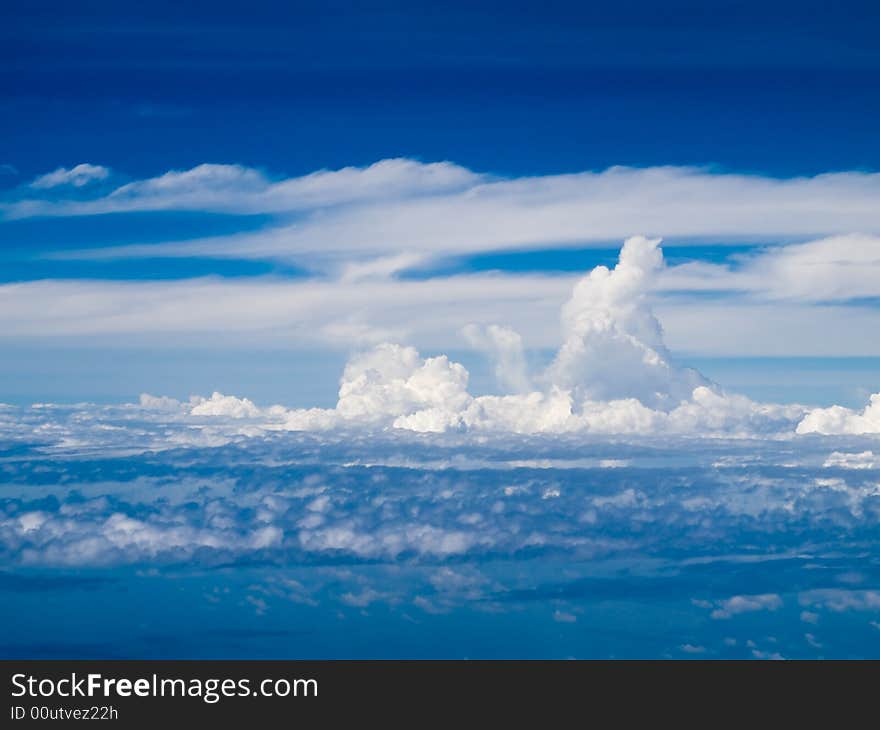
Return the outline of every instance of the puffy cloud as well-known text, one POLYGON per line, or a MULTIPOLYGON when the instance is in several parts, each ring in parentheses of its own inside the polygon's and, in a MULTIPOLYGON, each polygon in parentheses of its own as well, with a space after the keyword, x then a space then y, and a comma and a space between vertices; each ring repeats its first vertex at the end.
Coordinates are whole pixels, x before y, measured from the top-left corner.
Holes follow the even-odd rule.
POLYGON ((824 467, 831 467, 847 469, 871 469, 880 468, 880 456, 876 456, 872 451, 865 451, 857 453, 848 453, 835 451, 828 456, 824 463, 824 467))
POLYGON ((261 408, 248 399, 215 393, 208 398, 193 395, 188 404, 144 394, 140 406, 153 411, 181 412, 197 417, 247 419, 256 427, 273 430, 323 430, 354 425, 435 433, 461 429, 489 432, 631 434, 668 433, 738 436, 790 432, 804 409, 755 403, 745 397, 726 393, 694 371, 672 363, 664 345, 661 328, 651 309, 648 294, 663 261, 658 241, 635 237, 625 242, 618 265, 612 270, 599 266, 577 284, 569 301, 562 308, 563 342, 556 357, 543 373, 527 374, 521 337, 507 326, 466 327, 466 336, 495 360, 496 374, 509 394, 473 396, 468 390, 469 371, 444 355, 423 358, 414 347, 384 343, 353 356, 342 373, 336 408, 288 410, 280 406, 261 408))
POLYGON ((266 408, 259 408, 250 399, 226 395, 215 391, 210 397, 194 395, 186 402, 165 396, 156 396, 144 393, 139 396, 139 404, 142 409, 161 413, 233 419, 268 419, 279 418, 287 415, 287 410, 281 406, 273 406, 266 408))
POLYGON ((83 187, 91 182, 106 179, 111 172, 108 168, 98 165, 83 163, 70 168, 61 167, 51 172, 38 177, 29 184, 32 189, 44 190, 68 185, 78 188, 83 187))
MULTIPOLYGON (((96 565, 105 563, 270 561, 286 565, 345 561, 418 561, 432 566, 434 589, 463 596, 479 585, 441 567, 486 556, 570 556, 574 562, 604 556, 680 560, 684 557, 740 562, 753 577, 704 607, 718 618, 780 607, 779 588, 769 588, 773 560, 798 591, 839 587, 835 571, 785 572, 792 561, 840 560, 822 555, 850 555, 858 568, 880 512, 876 475, 854 470, 830 486, 816 481, 829 443, 821 438, 796 441, 711 441, 670 436, 602 438, 594 434, 517 436, 484 432, 420 434, 397 428, 367 434, 352 428, 320 433, 241 431, 239 418, 217 416, 214 428, 182 411, 84 406, 19 409, 13 422, 0 425, 3 442, 40 445, 0 464, 5 489, 0 504, 0 557, 8 564, 96 565), (627 465, 609 470, 600 460, 627 461, 627 465), (200 442, 178 437, 210 430, 200 442), (761 570, 748 564, 768 560, 761 570)), ((802 596, 803 607, 873 606, 876 598, 863 591, 802 596)), ((728 578, 743 575, 725 568, 728 578)))
POLYGON ((783 602, 780 596, 776 594, 760 594, 756 595, 739 595, 717 602, 717 607, 711 613, 712 619, 728 619, 737 614, 767 610, 774 611, 782 606, 783 602))
POLYGON ((865 434, 880 433, 880 392, 872 395, 868 404, 863 411, 857 412, 851 409, 836 405, 828 408, 813 409, 807 413, 797 426, 797 433, 802 434, 814 433, 827 434, 865 434))
MULTIPOLYGON (((530 347, 549 347, 558 333, 551 317, 570 278, 490 275, 441 277, 428 281, 400 281, 390 277, 433 257, 506 249, 601 245, 634 229, 676 237, 706 237, 723 244, 742 237, 772 241, 828 234, 830 238, 769 248, 730 265, 690 264, 647 272, 657 291, 667 293, 654 309, 662 315, 670 348, 703 354, 791 355, 878 354, 876 339, 862 336, 880 323, 876 307, 833 307, 826 304, 879 296, 880 241, 877 221, 878 175, 846 173, 782 180, 673 167, 624 169, 505 180, 475 173, 453 164, 396 159, 285 179, 239 165, 208 164, 130 182, 101 197, 84 198, 86 189, 64 202, 51 190, 41 199, 0 202, 7 216, 59 214, 177 208, 285 214, 281 227, 212 239, 135 247, 105 247, 92 253, 100 257, 186 255, 287 258, 337 277, 292 282, 266 278, 231 281, 134 282, 48 281, 0 286, 0 330, 11 336, 183 333, 206 337, 220 330, 241 342, 243 335, 303 344, 405 340, 426 348, 447 348, 460 323, 473 321, 484 334, 494 322, 511 322, 530 347), (726 296, 693 306, 694 299, 675 296, 683 291, 715 291, 726 296), (399 308, 402 298, 414 306, 399 308)), ((491 346, 513 360, 499 361, 508 391, 528 393, 516 352, 499 341, 491 346)), ((81 165, 57 174, 95 174, 99 167, 81 165)))
MULTIPOLYGON (((289 429, 329 428, 344 422, 369 423, 422 432, 439 432, 459 428, 520 433, 560 433, 578 431, 597 433, 650 433, 659 432, 742 435, 788 430, 803 409, 757 404, 744 397, 726 394, 694 371, 672 364, 663 342, 662 331, 646 297, 663 262, 658 240, 636 237, 625 242, 616 268, 597 267, 577 284, 570 300, 562 309, 564 341, 555 359, 537 379, 545 388, 499 396, 472 396, 467 392, 468 372, 444 356, 422 359, 414 348, 385 343, 352 359, 342 376, 337 407, 331 411, 293 411, 284 424, 289 429)), ((465 328, 467 338, 494 356, 498 378, 513 390, 526 390, 529 383, 520 337, 507 327, 465 328)))
POLYGON ((707 381, 694 371, 672 366, 662 339, 662 329, 647 303, 646 298, 663 263, 662 253, 658 247, 659 240, 636 237, 627 240, 621 250, 619 262, 613 270, 599 265, 578 282, 571 297, 562 310, 564 341, 546 376, 551 383, 591 400, 605 400, 633 396, 646 405, 671 404, 689 396, 698 385, 706 385, 707 381))
POLYGON ((388 344, 384 344, 351 360, 344 370, 336 411, 344 418, 374 420, 389 417, 410 415, 426 409, 440 409, 458 413, 470 403, 471 397, 467 392, 468 373, 464 367, 442 356, 421 360, 414 348, 388 344))
POLYGON ((254 418, 260 415, 261 411, 257 408, 253 402, 245 398, 238 398, 234 396, 227 396, 215 391, 210 398, 195 398, 190 409, 190 414, 196 416, 218 416, 234 418, 254 418))
MULTIPOLYGON (((522 338, 510 327, 472 325, 464 330, 472 344, 490 353, 507 395, 470 395, 467 369, 445 356, 422 358, 415 348, 385 343, 355 356, 344 371, 335 409, 287 410, 279 406, 264 410, 248 400, 217 394, 179 406, 193 416, 222 418, 227 416, 256 422, 253 427, 323 430, 355 424, 428 432, 464 429, 521 433, 661 433, 744 436, 759 434, 790 434, 799 422, 798 433, 869 433, 877 430, 875 404, 860 414, 839 407, 815 410, 806 415, 802 407, 756 403, 742 396, 727 393, 695 371, 675 364, 665 346, 662 328, 654 314, 651 292, 665 272, 659 241, 638 237, 626 240, 615 268, 598 267, 575 284, 569 301, 561 304, 562 343, 554 360, 543 373, 527 373, 522 338)), ((123 313, 108 306, 106 320, 99 315, 102 306, 72 283, 66 305, 52 308, 55 327, 68 334, 74 329, 67 317, 87 316, 92 331, 112 333, 127 316, 141 316, 153 326, 168 318, 185 333, 192 324, 178 321, 179 311, 216 319, 209 325, 226 334, 245 322, 276 318, 279 328, 292 311, 281 294, 290 285, 268 284, 264 304, 252 312, 237 306, 237 300, 215 301, 211 308, 196 306, 200 288, 206 296, 215 293, 213 282, 201 282, 185 289, 187 297, 174 301, 175 285, 167 284, 160 299, 144 295, 143 307, 131 300, 123 313), (164 306, 167 318, 152 308, 164 306)), ((467 288, 446 287, 446 296, 457 299, 486 285, 499 285, 492 293, 500 305, 496 313, 510 313, 509 303, 525 298, 524 320, 540 306, 549 309, 551 291, 558 297, 559 279, 498 280, 490 276, 470 281, 467 288)), ((24 319, 27 331, 37 328, 21 308, 20 292, 31 292, 33 317, 45 316, 45 282, 2 287, 0 298, 9 304, 0 313, 24 319)), ((323 303, 345 310, 351 302, 339 303, 321 283, 303 284, 304 296, 292 313, 313 329, 321 329, 313 316, 323 303)), ((400 310, 398 299, 385 292, 387 282, 363 282, 348 287, 365 300, 387 297, 387 308, 400 310)), ((436 296, 444 287, 421 289, 425 282, 406 282, 409 295, 422 291, 423 301, 437 306, 436 296)), ((147 396, 143 406, 174 411, 176 403, 147 396)), ((253 289, 234 283, 245 295, 253 289)), ((430 330, 429 316, 419 322, 430 330)), ((128 286, 113 284, 108 291, 128 286)))
MULTIPOLYGON (((493 396, 482 396, 476 399, 466 414, 466 423, 476 430, 503 431, 518 433, 560 433, 577 430, 578 422, 573 412, 574 403, 570 392, 554 387, 545 392, 536 391, 525 395, 493 396)), ((607 413, 616 409, 616 404, 608 402, 603 410, 607 413)))

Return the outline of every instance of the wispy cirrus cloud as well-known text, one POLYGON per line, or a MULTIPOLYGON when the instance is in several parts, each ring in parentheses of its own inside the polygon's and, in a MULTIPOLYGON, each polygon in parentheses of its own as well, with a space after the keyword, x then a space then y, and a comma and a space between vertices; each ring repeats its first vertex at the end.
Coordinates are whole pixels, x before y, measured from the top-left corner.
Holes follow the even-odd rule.
MULTIPOLYGON (((57 337, 77 338, 122 337, 134 341, 149 337, 192 341, 257 342, 296 346, 362 346, 390 340, 408 342, 427 350, 466 346, 501 351, 487 339, 488 327, 515 328, 525 351, 557 346, 561 332, 558 311, 578 277, 556 272, 523 272, 443 273, 441 261, 488 251, 600 246, 638 230, 670 235, 673 240, 723 245, 738 239, 774 243, 719 263, 705 260, 659 267, 647 295, 663 321, 666 340, 672 350, 713 355, 878 355, 880 344, 863 334, 880 327, 880 311, 870 303, 880 296, 880 175, 852 172, 783 179, 679 167, 619 168, 577 174, 506 178, 476 173, 453 164, 399 159, 284 179, 240 165, 204 165, 105 188, 87 186, 68 196, 69 185, 39 190, 18 188, 0 205, 6 217, 188 210, 270 215, 270 227, 253 232, 143 245, 43 252, 45 258, 137 260, 141 257, 191 257, 283 260, 311 274, 295 280, 280 276, 116 281, 96 279, 24 281, 0 286, 0 325, 6 338, 57 337), (460 335, 464 324, 476 325, 468 340, 460 335), (807 236, 816 231, 832 234, 818 238, 807 236)), ((525 390, 525 380, 515 372, 522 357, 511 350, 503 367, 525 390)))
MULTIPOLYGON (((348 263, 335 275, 295 279, 267 276, 226 279, 209 277, 163 281, 41 280, 0 285, 0 331, 6 337, 172 337, 211 342, 221 333, 225 344, 252 342, 288 347, 333 343, 346 347, 391 339, 411 342, 427 349, 468 346, 487 350, 486 330, 462 337, 462 325, 515 327, 525 349, 557 347, 561 335, 559 311, 579 277, 550 273, 483 272, 408 278, 397 274, 421 259, 404 255, 348 263)), ((849 236, 767 249, 750 255, 735 266, 704 263, 665 265, 654 273, 648 296, 662 320, 667 343, 673 351, 720 355, 875 355, 880 354, 879 341, 864 334, 880 328, 880 309, 860 302, 880 296, 880 271, 874 257, 880 249, 880 237, 849 236)))
POLYGON ((111 171, 103 166, 83 163, 70 168, 61 167, 49 173, 39 176, 30 183, 30 188, 37 190, 48 190, 64 186, 71 186, 75 188, 81 188, 92 182, 103 180, 109 177, 111 171))
POLYGON ((282 259, 307 255, 385 256, 408 252, 437 256, 500 250, 594 245, 631 235, 633 231, 681 239, 706 238, 723 242, 751 238, 779 240, 853 232, 880 233, 880 174, 844 172, 785 179, 727 173, 689 167, 611 168, 600 172, 508 178, 479 174, 448 162, 427 164, 405 159, 392 159, 366 167, 317 172, 299 177, 274 179, 255 169, 234 165, 208 164, 127 183, 97 197, 70 199, 58 195, 9 199, 0 206, 4 217, 59 216, 134 211, 182 210, 272 214, 281 217, 274 225, 258 233, 167 243, 156 246, 111 248, 91 252, 90 256, 209 256, 282 259), (282 220, 293 215, 295 223, 282 220))
MULTIPOLYGON (((172 210, 206 211, 244 214, 261 213, 294 213, 332 206, 392 198, 406 199, 412 196, 467 188, 486 178, 456 165, 445 162, 425 164, 406 159, 387 159, 362 168, 348 167, 337 170, 323 170, 299 177, 276 179, 259 170, 236 164, 202 164, 187 170, 172 170, 151 178, 129 181, 95 197, 70 199, 58 194, 41 197, 21 195, 0 205, 0 210, 8 220, 39 216, 61 216, 172 210)), ((46 191, 64 184, 80 187, 93 180, 105 179, 110 171, 100 166, 84 164, 71 169, 62 168, 34 180, 30 187, 46 191)))

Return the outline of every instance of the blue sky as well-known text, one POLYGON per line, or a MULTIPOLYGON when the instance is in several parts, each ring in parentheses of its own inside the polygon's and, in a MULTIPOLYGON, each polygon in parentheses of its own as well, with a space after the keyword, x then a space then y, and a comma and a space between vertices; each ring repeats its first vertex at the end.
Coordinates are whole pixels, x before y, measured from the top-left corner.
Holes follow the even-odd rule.
POLYGON ((873 3, 702 2, 527 3, 55 2, 6 2, 0 36, 0 563, 0 657, 428 657, 875 658, 880 650, 880 574, 874 554, 880 503, 880 186, 878 9, 873 3))
MULTIPOLYGON (((21 404, 65 391, 64 400, 120 401, 166 387, 170 368, 177 374, 176 397, 217 388, 298 405, 332 403, 336 378, 314 372, 337 371, 349 353, 373 341, 369 328, 433 351, 454 352, 483 386, 491 387, 489 368, 455 332, 472 321, 482 322, 483 305, 445 307, 445 332, 420 332, 418 316, 393 322, 380 313, 340 314, 310 329, 359 330, 357 335, 314 338, 303 318, 286 330, 255 315, 241 328, 218 340, 216 323, 144 328, 139 322, 112 327, 47 327, 17 313, 43 299, 45 309, 65 308, 51 282, 81 281, 80 297, 105 296, 107 284, 180 283, 212 277, 265 291, 264 282, 326 282, 366 260, 410 256, 386 274, 395 281, 443 282, 471 274, 557 277, 560 303, 576 275, 599 265, 613 265, 624 237, 639 234, 663 237, 667 267, 703 261, 735 270, 770 246, 803 243, 836 234, 875 234, 877 221, 866 209, 876 201, 873 178, 859 181, 858 211, 846 206, 850 181, 803 193, 802 206, 828 195, 826 218, 811 225, 801 208, 783 211, 769 224, 752 212, 766 182, 837 173, 868 176, 880 166, 875 125, 880 54, 876 46, 877 11, 868 3, 625 3, 447 3, 441 8, 410 3, 270 3, 213 3, 209 16, 197 4, 159 2, 135 9, 115 3, 12 2, 0 35, 0 285, 48 282, 23 304, 10 289, 4 326, 5 372, 0 398, 21 404), (423 240, 436 223, 414 211, 398 240, 368 251, 356 242, 322 256, 334 233, 315 229, 288 252, 283 243, 255 253, 260 236, 340 211, 327 201, 236 204, 257 174, 267 184, 394 159, 424 164, 447 162, 464 176, 533 188, 529 202, 510 197, 521 210, 540 202, 542 186, 565 187, 560 175, 600 172, 611 167, 697 169, 719 188, 710 200, 691 203, 699 225, 687 226, 689 191, 680 193, 678 219, 658 221, 655 214, 627 223, 628 207, 615 224, 597 232, 589 215, 576 231, 519 238, 497 221, 498 210, 482 212, 470 225, 500 229, 470 246, 464 226, 450 245, 423 240), (224 186, 224 200, 83 208, 126 185, 207 164, 227 167, 193 185, 224 186), (34 185, 43 175, 85 164, 102 171, 85 181, 34 185), (712 206, 729 194, 728 185, 755 189, 724 213, 712 206), (67 210, 23 212, 14 206, 35 199, 67 210), (59 366, 34 369, 34 357, 59 366), (216 178, 246 170, 238 182, 216 178), (740 220, 712 225, 725 214, 740 220)), ((672 352, 699 360, 711 376, 737 371, 736 385, 755 397, 856 405, 871 391, 879 353, 860 332, 875 321, 877 291, 792 303, 792 293, 752 295, 772 309, 763 330, 727 343, 710 342, 711 316, 696 324, 683 308, 732 302, 722 284, 707 288, 690 282, 688 290, 662 296, 660 315, 672 352), (767 358, 806 358, 803 388, 780 382, 767 358), (826 343, 827 322, 842 320, 828 305, 854 313, 853 323, 826 343)), ((529 337, 556 328, 549 303, 547 319, 522 326, 526 347, 537 361, 549 359, 557 344, 553 337, 529 337)), ((429 192, 411 169, 372 214, 429 192)), ((724 310, 736 329, 766 320, 753 309, 724 310)), ((518 328, 520 312, 495 304, 504 325, 518 328)), ((470 188, 463 178, 438 188, 437 196, 470 188)), ((219 288, 208 300, 244 297, 219 288)), ((657 210, 663 209, 663 182, 656 185, 657 210)), ((133 299, 123 288, 110 307, 133 299)), ((612 185, 597 196, 618 196, 612 185)))
POLYGON ((658 3, 631 0, 613 3, 443 3, 320 3, 254 2, 243 12, 239 3, 214 2, 208 15, 200 4, 158 2, 128 10, 118 3, 11 2, 6 5, 0 78, 4 109, 0 131, 4 160, 27 178, 56 167, 90 160, 141 177, 205 162, 239 162, 293 175, 400 156, 455 161, 472 169, 514 175, 597 169, 611 165, 714 164, 726 169, 785 174, 876 168, 879 151, 872 123, 879 105, 874 91, 880 60, 875 41, 876 8, 865 2, 676 2, 658 3))

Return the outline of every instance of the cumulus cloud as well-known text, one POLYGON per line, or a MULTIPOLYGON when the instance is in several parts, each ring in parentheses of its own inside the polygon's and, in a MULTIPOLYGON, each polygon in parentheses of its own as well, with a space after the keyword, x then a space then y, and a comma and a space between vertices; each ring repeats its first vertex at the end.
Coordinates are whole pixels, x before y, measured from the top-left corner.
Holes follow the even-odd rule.
POLYGON ((251 400, 223 394, 216 391, 209 397, 194 395, 185 402, 165 396, 156 396, 146 393, 140 394, 139 405, 143 409, 160 413, 179 414, 194 416, 216 417, 235 420, 244 419, 269 419, 286 415, 288 410, 278 405, 265 408, 258 407, 251 400))
MULTIPOLYGON (((133 181, 88 198, 89 187, 64 200, 63 190, 105 168, 89 164, 44 175, 45 180, 70 180, 56 189, 30 187, 27 200, 7 195, 0 209, 6 217, 178 209, 278 215, 268 229, 207 239, 136 246, 108 246, 89 252, 54 252, 56 256, 119 258, 170 256, 209 256, 290 260, 323 276, 299 281, 258 278, 235 281, 192 280, 165 282, 49 281, 0 286, 0 323, 3 333, 31 335, 218 331, 334 343, 355 338, 361 343, 420 338, 419 345, 446 348, 461 322, 474 322, 486 335, 488 325, 513 323, 531 347, 550 347, 558 332, 551 317, 572 277, 533 275, 439 276, 426 281, 399 281, 398 274, 434 259, 490 251, 603 245, 634 230, 721 245, 742 239, 779 243, 726 264, 693 263, 650 271, 671 348, 716 355, 877 355, 880 344, 862 334, 879 326, 880 314, 876 308, 833 305, 880 296, 880 229, 877 174, 840 173, 788 179, 723 174, 695 168, 613 168, 598 172, 505 179, 473 172, 451 163, 390 159, 367 166, 325 170, 287 179, 235 164, 207 164, 133 181), (719 294, 696 307, 680 294, 707 291, 719 294), (401 311, 399 300, 412 301, 414 306, 401 311), (790 243, 821 234, 827 238, 790 243)), ((526 392, 519 365, 501 367, 519 382, 511 391, 526 392)))
POLYGON ((182 409, 191 416, 251 419, 271 430, 311 431, 356 426, 436 433, 459 430, 529 434, 540 433, 650 434, 657 433, 740 436, 790 434, 805 412, 802 407, 756 403, 743 396, 727 393, 692 369, 675 364, 664 346, 662 328, 652 311, 648 294, 664 263, 658 241, 637 237, 626 240, 615 269, 599 266, 577 283, 562 311, 563 342, 555 358, 543 372, 528 374, 520 336, 507 326, 466 327, 464 333, 471 343, 493 357, 498 380, 509 391, 501 395, 473 395, 468 391, 469 371, 444 355, 423 358, 415 348, 386 342, 355 355, 342 372, 336 408, 286 409, 281 406, 261 409, 249 400, 215 393, 209 398, 194 396, 188 404, 142 395, 141 406, 156 410, 182 409))
POLYGON ((880 456, 876 456, 872 451, 868 450, 857 453, 849 453, 836 451, 830 454, 824 463, 824 467, 833 467, 847 469, 871 469, 880 468, 880 456))
POLYGON ((527 373, 521 338, 510 327, 465 328, 466 337, 493 356, 500 382, 512 392, 500 395, 472 395, 468 389, 469 371, 444 355, 423 358, 414 347, 385 342, 352 357, 342 375, 335 409, 286 409, 279 405, 262 409, 249 400, 214 392, 210 399, 194 395, 187 404, 145 394, 140 405, 151 410, 181 410, 192 416, 244 419, 263 423, 265 429, 318 430, 357 426, 438 433, 463 429, 487 432, 558 433, 574 432, 647 434, 660 432, 739 435, 790 433, 804 409, 756 403, 744 397, 726 393, 694 371, 671 362, 662 340, 662 332, 646 298, 654 274, 663 264, 657 241, 634 237, 624 244, 619 264, 612 270, 599 266, 576 286, 570 300, 563 308, 563 343, 556 358, 542 373, 527 373))
POLYGON ((424 418, 425 427, 417 430, 444 430, 427 426, 436 420, 447 421, 469 405, 471 398, 467 391, 468 372, 462 365, 448 361, 446 356, 421 359, 414 348, 388 344, 383 344, 370 351, 354 358, 347 365, 343 374, 336 411, 344 419, 380 420, 384 418, 424 418))
POLYGON ((708 383, 694 371, 673 366, 663 343, 661 326, 645 300, 664 262, 658 239, 635 237, 625 241, 617 266, 612 270, 600 265, 579 281, 562 311, 564 341, 547 374, 548 381, 580 397, 595 400, 635 397, 645 405, 674 404, 691 395, 695 387, 708 383))
MULTIPOLYGON (((654 290, 667 272, 658 240, 636 237, 626 240, 615 268, 599 266, 578 281, 551 277, 460 277, 442 282, 397 282, 362 280, 344 285, 342 291, 361 302, 398 312, 401 286, 410 305, 423 304, 430 313, 418 319, 419 328, 430 333, 439 319, 447 329, 451 312, 438 297, 441 293, 458 304, 469 297, 488 294, 496 309, 483 308, 485 316, 520 314, 528 332, 541 331, 541 338, 530 346, 546 346, 553 329, 534 325, 537 311, 548 317, 553 305, 561 309, 561 345, 550 366, 540 372, 528 372, 523 336, 509 326, 476 323, 463 330, 468 342, 491 357, 503 392, 499 395, 471 395, 466 368, 444 356, 422 358, 414 347, 385 343, 354 356, 343 374, 336 409, 263 409, 245 399, 219 394, 188 404, 191 416, 266 420, 271 427, 299 430, 326 429, 355 423, 425 432, 438 432, 461 429, 523 433, 689 433, 739 435, 807 433, 869 433, 878 431, 874 402, 860 414, 838 406, 806 412, 802 407, 761 404, 725 391, 695 371, 677 364, 665 346, 663 329, 654 313, 654 290), (566 303, 559 292, 566 283, 574 287, 566 303)), ((162 283, 158 293, 152 285, 106 284, 106 298, 86 295, 80 283, 63 282, 69 292, 51 308, 51 323, 60 334, 77 333, 77 321, 88 325, 81 333, 111 334, 139 322, 162 333, 170 325, 188 337, 196 320, 206 330, 225 334, 258 325, 287 335, 313 336, 342 325, 350 340, 352 300, 335 296, 341 290, 317 281, 297 285, 267 282, 257 296, 253 287, 235 282, 223 286, 239 291, 240 297, 217 297, 217 282, 162 283), (293 285, 302 295, 295 301, 284 296, 293 285), (116 304, 119 291, 126 292, 123 312, 116 304), (205 296, 213 301, 210 308, 199 304, 205 296)), ((46 294, 56 286, 49 281, 0 287, 0 318, 8 335, 38 331, 46 316, 46 294)), ((357 340, 374 343, 389 328, 367 321, 357 340)), ((718 321, 713 331, 729 338, 731 332, 718 321)), ((173 407, 162 400, 149 407, 173 407)))
POLYGON ((834 434, 871 434, 880 433, 880 392, 871 396, 868 405, 860 412, 837 405, 827 408, 817 408, 808 412, 797 426, 797 434, 817 433, 829 435, 834 434))
POLYGON ((189 411, 192 416, 220 416, 234 418, 252 418, 260 415, 260 410, 249 399, 223 395, 215 391, 210 398, 195 398, 189 411))
MULTIPOLYGON (((493 591, 508 599, 460 561, 491 556, 569 556, 574 562, 606 557, 671 560, 712 558, 742 567, 720 573, 733 579, 750 570, 757 585, 768 585, 776 563, 782 580, 794 581, 804 610, 876 609, 876 590, 843 590, 829 570, 806 570, 792 577, 790 562, 813 563, 846 554, 861 566, 880 511, 875 475, 856 470, 832 487, 813 484, 828 443, 759 441, 706 443, 690 438, 600 438, 594 434, 517 436, 450 432, 426 435, 393 428, 368 435, 354 428, 320 433, 252 429, 234 416, 191 416, 186 402, 178 410, 88 405, 17 409, 11 422, 0 422, 0 444, 19 444, 16 458, 1 463, 5 491, 0 501, 0 555, 6 564, 63 565, 270 560, 283 565, 347 561, 417 561, 432 566, 431 589, 448 597, 493 591), (606 469, 598 457, 629 460, 628 466, 606 469), (553 463, 525 464, 523 456, 557 456, 553 463), (720 453, 731 457, 725 466, 716 465, 720 453), (790 461, 814 466, 783 466, 790 461)), ((717 600, 698 604, 718 619, 781 608, 779 589, 750 590, 742 581, 717 600)), ((674 575, 661 568, 663 586, 674 575)), ((548 589, 557 602, 567 594, 548 589)))
POLYGON ((329 428, 347 422, 371 423, 420 432, 438 432, 460 428, 521 433, 559 433, 579 431, 598 433, 651 433, 655 432, 748 434, 784 430, 803 412, 798 408, 757 404, 744 397, 726 394, 695 371, 672 364, 663 342, 661 328, 646 297, 663 262, 659 241, 637 237, 626 240, 615 268, 598 267, 576 284, 572 296, 562 309, 564 342, 550 366, 533 379, 544 387, 531 389, 520 338, 512 329, 495 326, 481 329, 471 325, 463 331, 470 341, 493 356, 499 381, 515 392, 499 396, 472 396, 467 390, 468 372, 444 356, 423 359, 414 348, 384 344, 354 358, 345 369, 335 410, 292 411, 284 424, 289 429, 329 428))
POLYGON ((713 619, 728 619, 738 614, 752 612, 769 610, 774 611, 782 606, 783 602, 780 596, 776 594, 759 594, 757 595, 738 595, 717 602, 717 607, 710 614, 713 619))
POLYGON ((71 186, 77 188, 81 188, 92 182, 106 179, 111 172, 108 168, 98 165, 83 163, 70 168, 61 167, 51 172, 38 177, 29 184, 31 188, 39 190, 46 190, 63 186, 71 186))

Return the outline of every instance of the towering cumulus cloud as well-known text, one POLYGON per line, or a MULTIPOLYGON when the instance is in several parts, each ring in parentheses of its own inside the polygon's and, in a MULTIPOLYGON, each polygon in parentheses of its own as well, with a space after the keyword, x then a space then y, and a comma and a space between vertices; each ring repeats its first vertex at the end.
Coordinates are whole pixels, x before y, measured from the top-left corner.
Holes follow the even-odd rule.
POLYGON ((546 382, 572 392, 577 397, 598 400, 634 397, 644 404, 668 408, 691 396, 695 387, 708 384, 706 380, 693 370, 673 367, 663 342, 662 329, 647 303, 646 298, 655 276, 663 266, 663 256, 658 241, 636 236, 627 240, 622 248, 617 266, 612 270, 600 265, 578 282, 562 313, 565 340, 547 374, 546 382))
POLYGON ((873 396, 870 405, 860 413, 838 406, 810 410, 800 406, 757 403, 743 396, 727 392, 692 369, 676 364, 665 347, 662 328, 650 305, 651 288, 665 265, 659 239, 632 237, 624 243, 616 267, 598 266, 577 282, 561 313, 562 341, 556 355, 542 372, 528 372, 523 339, 509 325, 465 326, 461 332, 471 345, 491 358, 502 395, 472 395, 468 389, 469 371, 444 355, 423 358, 414 347, 386 342, 352 357, 342 374, 336 407, 289 410, 279 405, 261 409, 249 400, 215 393, 209 398, 194 397, 187 403, 143 395, 140 405, 151 410, 175 410, 191 416, 249 420, 248 428, 305 431, 355 427, 437 433, 460 430, 528 434, 582 432, 601 434, 663 434, 743 436, 765 435, 880 433, 880 394, 873 396))
MULTIPOLYGON (((285 411, 276 407, 263 413, 273 421, 270 428, 308 430, 357 425, 425 432, 464 430, 513 432, 526 434, 582 431, 596 433, 720 433, 732 435, 793 430, 804 409, 757 404, 741 396, 727 394, 695 371, 674 364, 663 342, 662 328, 652 312, 648 298, 654 278, 664 265, 659 241, 636 236, 626 241, 614 270, 600 265, 579 281, 562 312, 563 341, 553 361, 543 372, 528 373, 520 335, 507 326, 467 327, 462 331, 471 344, 493 358, 497 379, 507 394, 474 396, 468 392, 468 370, 444 356, 422 358, 414 348, 386 343, 353 357, 343 372, 336 408, 285 411)), ((228 407, 228 398, 215 395, 208 401, 200 401, 189 411, 194 415, 224 414, 254 416, 248 408, 228 407)))

